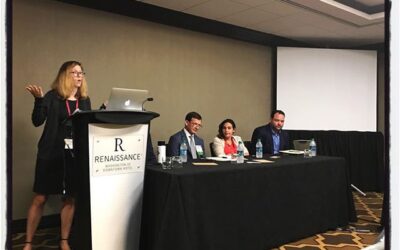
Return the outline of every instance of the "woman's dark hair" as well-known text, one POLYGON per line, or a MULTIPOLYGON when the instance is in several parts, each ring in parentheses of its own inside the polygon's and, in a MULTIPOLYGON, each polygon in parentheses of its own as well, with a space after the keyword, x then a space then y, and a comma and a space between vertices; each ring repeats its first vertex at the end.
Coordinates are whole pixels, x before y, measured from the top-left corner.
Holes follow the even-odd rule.
POLYGON ((228 119, 223 120, 219 125, 218 133, 218 137, 221 139, 223 139, 224 138, 223 131, 222 132, 225 123, 230 123, 232 125, 233 129, 236 129, 236 125, 234 121, 233 120, 228 118, 228 119))

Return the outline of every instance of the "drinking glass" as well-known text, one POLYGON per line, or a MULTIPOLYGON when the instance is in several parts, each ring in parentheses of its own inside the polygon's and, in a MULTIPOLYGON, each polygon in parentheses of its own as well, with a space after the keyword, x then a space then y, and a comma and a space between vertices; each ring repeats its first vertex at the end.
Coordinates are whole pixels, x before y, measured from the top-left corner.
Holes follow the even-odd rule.
POLYGON ((172 157, 171 158, 171 168, 182 168, 183 166, 182 160, 180 156, 174 156, 172 157))
POLYGON ((162 162, 162 169, 171 169, 172 167, 172 157, 166 157, 164 162, 162 162))
POLYGON ((309 149, 305 149, 304 152, 304 158, 311 158, 312 157, 311 152, 311 150, 309 149))

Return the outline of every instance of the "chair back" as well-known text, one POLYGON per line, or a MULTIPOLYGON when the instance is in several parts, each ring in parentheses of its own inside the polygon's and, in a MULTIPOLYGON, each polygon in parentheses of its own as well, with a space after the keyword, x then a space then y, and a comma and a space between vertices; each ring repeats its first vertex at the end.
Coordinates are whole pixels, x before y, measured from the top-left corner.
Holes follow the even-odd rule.
POLYGON ((210 152, 212 157, 216 157, 217 156, 214 151, 213 148, 213 142, 211 142, 210 144, 209 142, 210 152))
POLYGON ((251 151, 251 141, 243 141, 244 145, 247 149, 250 153, 251 151))

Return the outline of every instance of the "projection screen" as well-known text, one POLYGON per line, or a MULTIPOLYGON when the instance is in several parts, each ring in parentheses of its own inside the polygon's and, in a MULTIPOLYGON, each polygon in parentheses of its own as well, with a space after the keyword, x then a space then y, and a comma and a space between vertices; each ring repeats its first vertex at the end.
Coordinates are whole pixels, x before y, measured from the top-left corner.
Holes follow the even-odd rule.
POLYGON ((285 128, 301 130, 330 130, 353 131, 376 131, 377 121, 377 52, 368 50, 319 49, 307 48, 277 47, 277 108, 283 110, 286 114, 285 128))

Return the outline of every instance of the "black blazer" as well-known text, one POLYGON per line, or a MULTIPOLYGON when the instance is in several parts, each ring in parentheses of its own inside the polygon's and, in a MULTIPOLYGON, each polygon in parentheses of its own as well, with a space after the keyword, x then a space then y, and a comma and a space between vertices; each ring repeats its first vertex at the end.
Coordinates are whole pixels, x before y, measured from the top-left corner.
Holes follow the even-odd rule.
MULTIPOLYGON (((65 127, 65 122, 67 117, 65 100, 57 94, 56 90, 51 90, 42 98, 35 98, 34 108, 32 114, 32 123, 37 127, 45 123, 41 138, 39 139, 37 157, 43 159, 49 159, 62 156, 64 152, 64 141, 66 128, 65 127), (64 109, 65 106, 65 112, 59 112, 64 109)), ((79 110, 91 110, 91 103, 89 98, 84 99, 79 99, 79 110)))
MULTIPOLYGON (((186 144, 188 148, 187 153, 188 159, 193 159, 187 138, 185 133, 183 129, 178 132, 170 137, 167 147, 167 155, 170 156, 179 156, 180 146, 183 140, 186 144)), ((202 147, 203 151, 203 156, 205 156, 205 152, 204 143, 203 139, 202 139, 196 135, 194 137, 195 143, 196 145, 200 145, 202 147)))
MULTIPOLYGON (((261 139, 261 141, 263 145, 263 153, 266 154, 273 154, 273 148, 272 129, 270 123, 267 123, 269 124, 259 127, 257 127, 253 132, 251 142, 251 154, 255 156, 255 147, 258 139, 261 139)), ((290 148, 289 139, 288 133, 286 131, 282 130, 280 132, 280 150, 285 150, 290 148)))

